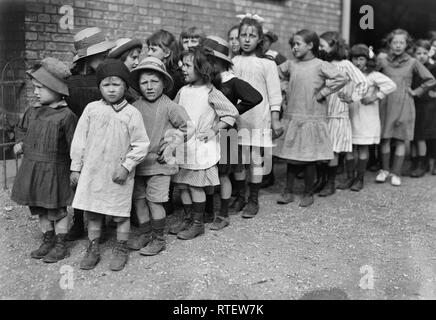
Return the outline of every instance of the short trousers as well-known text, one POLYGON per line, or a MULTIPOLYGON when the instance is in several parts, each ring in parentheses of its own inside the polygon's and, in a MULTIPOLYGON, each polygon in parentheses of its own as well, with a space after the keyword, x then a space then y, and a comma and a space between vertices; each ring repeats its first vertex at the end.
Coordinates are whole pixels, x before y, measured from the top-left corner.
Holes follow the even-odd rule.
POLYGON ((49 209, 41 207, 33 206, 29 206, 30 211, 32 216, 33 215, 46 215, 48 216, 48 220, 53 221, 57 221, 67 216, 67 208, 63 207, 55 209, 49 209))
POLYGON ((135 176, 134 188, 133 193, 133 200, 145 199, 150 202, 157 203, 163 203, 168 201, 169 188, 171 179, 171 176, 165 175, 156 175, 152 176, 135 176))

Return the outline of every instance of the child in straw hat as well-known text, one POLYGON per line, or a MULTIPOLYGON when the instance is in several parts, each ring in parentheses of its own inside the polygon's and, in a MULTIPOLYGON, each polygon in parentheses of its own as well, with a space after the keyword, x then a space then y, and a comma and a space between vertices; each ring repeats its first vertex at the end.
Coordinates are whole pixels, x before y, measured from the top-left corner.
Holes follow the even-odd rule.
POLYGON ((68 108, 64 99, 69 93, 65 80, 70 74, 68 67, 60 61, 54 58, 46 58, 27 73, 31 76, 37 104, 27 109, 17 128, 18 143, 14 146, 14 153, 19 154, 24 153, 23 160, 14 183, 11 199, 19 204, 28 206, 32 215, 38 215, 43 238, 41 246, 36 250, 31 252, 31 258, 42 259, 47 263, 53 263, 63 259, 69 255, 65 242, 68 224, 67 211, 67 206, 72 204, 73 192, 69 186, 70 147, 77 121, 75 114, 68 108))
POLYGON ((187 133, 189 116, 183 107, 173 102, 166 94, 173 87, 173 79, 166 70, 164 63, 156 57, 146 57, 131 73, 133 85, 143 96, 133 104, 142 114, 147 133, 151 140, 149 152, 143 162, 137 166, 133 195, 135 208, 140 224, 138 236, 129 240, 128 247, 133 250, 140 250, 140 254, 148 256, 155 255, 165 249, 165 240, 164 233, 166 214, 163 203, 167 203, 171 177, 178 172, 178 165, 172 159, 170 150, 174 150, 177 143, 181 144, 187 140, 187 133), (174 133, 179 139, 173 141, 174 133))
POLYGON ((79 120, 74 136, 71 148, 71 183, 77 187, 72 206, 77 209, 84 210, 88 218, 88 231, 89 245, 85 257, 81 260, 80 268, 86 270, 93 269, 100 259, 99 244, 98 240, 101 235, 101 226, 104 216, 113 216, 117 226, 117 243, 113 250, 110 269, 114 271, 122 270, 127 262, 128 258, 127 242, 130 230, 130 212, 135 170, 136 165, 143 161, 148 151, 149 141, 140 112, 125 100, 125 92, 128 87, 130 75, 126 66, 119 60, 107 59, 97 68, 96 77, 103 99, 88 104, 79 120))

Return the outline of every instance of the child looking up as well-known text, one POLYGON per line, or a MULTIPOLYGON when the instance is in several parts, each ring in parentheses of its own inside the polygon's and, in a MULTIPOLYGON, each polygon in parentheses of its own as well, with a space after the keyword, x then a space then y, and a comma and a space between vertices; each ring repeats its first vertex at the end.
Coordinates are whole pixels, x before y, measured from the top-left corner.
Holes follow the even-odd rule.
POLYGON ((130 230, 130 214, 135 168, 146 156, 149 145, 149 141, 140 112, 126 101, 124 95, 127 90, 130 76, 127 68, 121 60, 107 59, 97 68, 96 77, 103 99, 88 104, 79 120, 71 148, 71 184, 77 187, 72 206, 85 211, 88 217, 88 233, 89 243, 87 251, 80 264, 80 268, 86 270, 93 269, 100 260, 99 239, 101 235, 101 224, 104 216, 113 216, 117 226, 117 243, 113 250, 110 269, 116 271, 122 270, 127 262, 128 258, 127 242, 130 230))
POLYGON ((63 259, 69 255, 65 242, 68 229, 67 206, 71 205, 73 197, 73 192, 69 184, 70 148, 78 117, 68 108, 64 98, 70 94, 65 80, 70 74, 67 66, 55 58, 47 58, 27 73, 31 76, 35 95, 37 99, 37 104, 27 109, 17 128, 17 144, 13 147, 16 154, 24 153, 24 157, 16 177, 10 198, 19 204, 28 206, 32 215, 38 215, 40 227, 43 234, 43 242, 37 250, 31 252, 31 257, 49 263, 56 262, 63 259))

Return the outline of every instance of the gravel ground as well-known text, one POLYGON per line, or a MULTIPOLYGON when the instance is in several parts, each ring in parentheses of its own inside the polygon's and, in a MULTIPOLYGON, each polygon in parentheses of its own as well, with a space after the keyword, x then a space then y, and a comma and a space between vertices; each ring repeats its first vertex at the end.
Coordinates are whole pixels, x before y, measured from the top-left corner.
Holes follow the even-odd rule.
MULTIPOLYGON (((125 270, 112 273, 108 268, 114 237, 103 245, 101 263, 92 271, 79 270, 79 263, 85 252, 87 240, 69 243, 72 256, 56 264, 48 264, 30 258, 29 253, 39 246, 41 238, 37 219, 30 216, 27 208, 18 206, 10 201, 8 190, 0 193, 0 299, 301 299, 436 299, 436 176, 427 175, 420 179, 403 178, 403 186, 396 188, 386 184, 374 184, 374 173, 367 173, 366 186, 362 192, 340 191, 326 199, 316 198, 314 206, 304 209, 298 208, 298 200, 286 206, 278 206, 275 201, 284 183, 282 178, 272 187, 261 191, 260 203, 261 209, 257 217, 250 220, 244 220, 239 216, 231 216, 231 226, 221 231, 206 230, 205 235, 190 241, 182 241, 171 235, 167 236, 167 250, 154 257, 143 257, 133 251, 125 270), (61 269, 65 264, 72 269, 73 288, 60 289, 61 269), (366 280, 373 276, 373 286, 366 280)), ((276 176, 283 177, 284 165, 279 163, 276 167, 276 176)), ((177 218, 176 214, 169 217, 170 221, 177 218)))

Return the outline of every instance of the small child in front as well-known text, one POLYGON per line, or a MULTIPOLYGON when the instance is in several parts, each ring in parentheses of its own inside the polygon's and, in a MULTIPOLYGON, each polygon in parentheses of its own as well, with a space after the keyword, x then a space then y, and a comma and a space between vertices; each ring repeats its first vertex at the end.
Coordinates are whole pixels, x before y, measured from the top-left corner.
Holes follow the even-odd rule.
POLYGON ((88 104, 79 120, 71 146, 71 186, 77 186, 72 206, 77 209, 84 210, 88 218, 88 229, 89 245, 85 256, 80 263, 80 268, 87 270, 93 269, 100 260, 99 239, 101 235, 101 223, 105 215, 113 216, 117 226, 117 244, 114 248, 110 265, 111 271, 118 271, 123 269, 128 259, 128 253, 127 242, 130 230, 130 219, 131 201, 134 183, 135 167, 143 161, 148 151, 149 141, 140 112, 126 101, 125 93, 128 88, 130 74, 124 63, 119 60, 107 59, 96 70, 97 81, 102 95, 102 99, 88 104))

